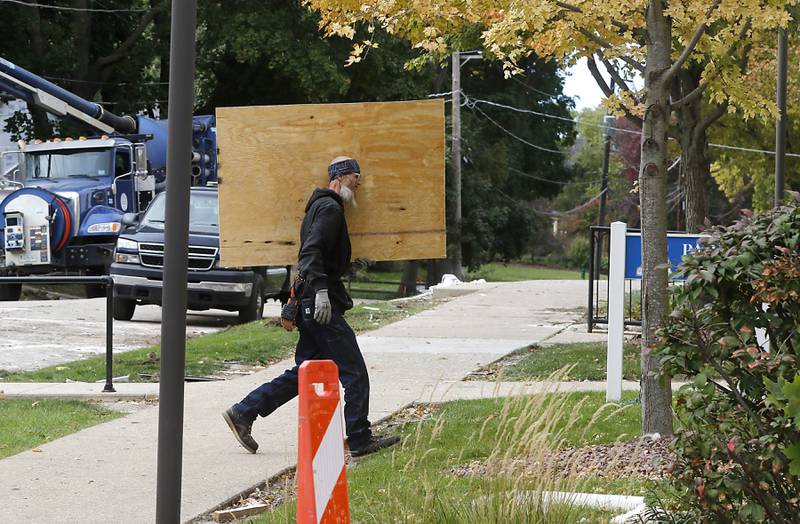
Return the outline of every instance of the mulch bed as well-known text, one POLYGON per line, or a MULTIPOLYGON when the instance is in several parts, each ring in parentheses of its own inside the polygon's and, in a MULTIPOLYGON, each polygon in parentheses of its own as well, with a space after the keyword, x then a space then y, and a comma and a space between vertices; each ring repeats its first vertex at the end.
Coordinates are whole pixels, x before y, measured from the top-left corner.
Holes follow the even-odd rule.
POLYGON ((450 469, 450 473, 456 476, 485 476, 499 471, 512 472, 525 475, 540 475, 545 472, 559 476, 570 476, 578 478, 598 477, 603 478, 627 478, 660 479, 668 476, 673 464, 674 456, 670 447, 671 439, 643 437, 635 440, 610 444, 567 448, 546 454, 541 457, 515 459, 506 468, 500 465, 488 464, 484 461, 476 461, 450 469))

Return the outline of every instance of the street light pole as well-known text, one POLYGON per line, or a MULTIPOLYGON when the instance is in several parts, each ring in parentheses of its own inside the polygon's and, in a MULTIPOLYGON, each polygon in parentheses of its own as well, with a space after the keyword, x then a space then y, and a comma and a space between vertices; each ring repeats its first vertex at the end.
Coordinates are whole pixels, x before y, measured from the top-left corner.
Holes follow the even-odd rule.
POLYGON ((163 279, 163 305, 162 312, 157 469, 156 520, 157 524, 180 523, 184 397, 186 303, 188 252, 189 198, 195 58, 196 0, 172 0, 169 87, 169 108, 165 219, 165 237, 163 279))

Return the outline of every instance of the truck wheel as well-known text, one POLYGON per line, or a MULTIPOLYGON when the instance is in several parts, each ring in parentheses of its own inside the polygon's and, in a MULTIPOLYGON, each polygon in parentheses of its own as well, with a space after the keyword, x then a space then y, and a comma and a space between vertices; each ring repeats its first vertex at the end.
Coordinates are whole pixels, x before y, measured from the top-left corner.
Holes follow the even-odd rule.
POLYGON ((248 305, 239 310, 239 319, 241 323, 246 323, 261 319, 263 315, 264 305, 264 283, 261 275, 255 275, 251 296, 248 305))
POLYGON ((116 320, 122 320, 127 321, 132 319, 136 306, 136 300, 125 299, 116 297, 113 300, 113 318, 116 320))
POLYGON ((19 301, 21 294, 21 284, 7 284, 3 285, 0 285, 0 301, 19 301))

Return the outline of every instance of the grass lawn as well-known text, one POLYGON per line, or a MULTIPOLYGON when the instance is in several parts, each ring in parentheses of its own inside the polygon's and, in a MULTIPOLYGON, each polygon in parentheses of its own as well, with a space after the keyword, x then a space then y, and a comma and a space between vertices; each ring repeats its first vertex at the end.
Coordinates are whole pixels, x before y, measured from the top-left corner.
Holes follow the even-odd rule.
POLYGON ((0 459, 10 456, 88 427, 123 416, 123 414, 94 405, 77 401, 17 399, 0 400, 0 459))
MULTIPOLYGON (((442 405, 432 417, 420 423, 409 423, 398 429, 404 441, 400 445, 364 458, 348 468, 351 517, 354 522, 530 522, 603 522, 619 512, 601 512, 587 509, 550 506, 545 517, 537 503, 524 510, 509 508, 510 504, 475 504, 476 500, 486 496, 500 498, 511 491, 546 490, 584 491, 636 495, 645 493, 648 488, 641 479, 616 480, 600 479, 579 480, 558 478, 555 474, 522 474, 457 476, 452 474, 452 468, 501 458, 536 457, 544 450, 560 447, 607 443, 638 436, 640 428, 640 410, 638 405, 604 405, 604 393, 543 395, 505 399, 453 402, 442 405)), ((259 523, 293 522, 297 502, 290 500, 287 504, 252 520, 259 523)), ((634 396, 626 392, 626 400, 634 396)))
MULTIPOLYGON (((574 366, 561 380, 606 380, 606 370, 607 346, 602 343, 575 343, 573 344, 560 344, 547 347, 532 347, 521 350, 522 358, 510 366, 501 368, 498 372, 500 380, 523 381, 543 380, 564 367, 574 366)), ((623 355, 623 378, 627 380, 640 380, 640 348, 633 344, 625 344, 623 355)))
MULTIPOLYGON (((505 282, 531 280, 570 280, 581 279, 581 271, 530 265, 515 264, 492 263, 481 266, 477 271, 469 272, 466 276, 467 280, 473 280, 482 278, 490 282, 505 282)), ((360 273, 359 278, 350 282, 353 297, 364 298, 390 298, 396 295, 401 277, 401 272, 370 271, 360 273)), ((425 276, 424 270, 420 269, 418 276, 418 281, 425 281, 425 276)))
POLYGON ((493 263, 480 266, 482 267, 476 271, 468 273, 468 280, 483 278, 490 282, 505 282, 531 280, 572 280, 581 279, 581 271, 520 264, 512 264, 493 263))
MULTIPOLYGON (((234 362, 247 365, 268 364, 282 359, 293 353, 297 338, 297 331, 287 332, 267 319, 232 327, 217 333, 189 339, 186 348, 186 376, 206 376, 221 371, 227 363, 234 362)), ((63 382, 69 380, 91 382, 105 378, 105 356, 101 355, 27 372, 10 373, 0 370, 0 382, 63 382)), ((396 321, 433 306, 433 301, 409 301, 400 303, 384 302, 356 306, 346 314, 346 318, 355 331, 359 333, 396 321)), ((160 346, 151 347, 115 354, 113 362, 114 377, 129 376, 132 381, 149 380, 140 377, 139 373, 158 374, 160 346)))

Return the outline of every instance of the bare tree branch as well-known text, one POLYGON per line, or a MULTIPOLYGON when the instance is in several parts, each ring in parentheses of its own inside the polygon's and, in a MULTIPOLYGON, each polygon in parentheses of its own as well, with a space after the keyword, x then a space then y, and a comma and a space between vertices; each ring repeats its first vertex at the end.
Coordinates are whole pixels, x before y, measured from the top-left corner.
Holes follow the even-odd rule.
POLYGON ((596 81, 598 85, 607 98, 613 95, 613 91, 602 76, 598 68, 593 55, 587 56, 587 65, 590 72, 596 81))
MULTIPOLYGON (((590 72, 605 95, 606 97, 610 97, 614 95, 612 88, 608 85, 600 72, 593 55, 587 56, 587 64, 590 72)), ((641 126, 642 124, 642 118, 635 115, 626 107, 623 106, 622 108, 627 118, 641 126)))
POLYGON ((695 133, 702 133, 706 131, 708 127, 721 117, 727 112, 728 106, 728 101, 724 101, 724 102, 716 105, 713 110, 706 115, 697 125, 696 128, 695 133))
MULTIPOLYGON (((584 28, 579 29, 580 33, 590 39, 598 45, 606 49, 613 49, 612 44, 584 28)), ((641 72, 645 71, 644 65, 634 60, 629 57, 621 56, 620 59, 635 69, 641 72)))
POLYGON ((607 59, 605 57, 602 51, 598 50, 597 53, 598 58, 601 60, 612 79, 620 86, 620 88, 632 94, 632 89, 628 86, 627 82, 621 76, 614 65, 607 59))
POLYGON ((109 66, 124 58, 135 44, 153 20, 159 10, 165 8, 166 3, 162 3, 156 8, 150 9, 143 15, 138 24, 125 41, 116 48, 111 54, 98 58, 97 64, 100 68, 109 66))
POLYGON ((674 77, 691 55, 700 39, 707 29, 707 19, 720 4, 722 0, 714 0, 706 13, 704 20, 700 22, 680 56, 667 71, 664 76, 664 81, 669 81, 674 77))
MULTIPOLYGON (((636 36, 644 36, 645 32, 639 28, 633 29, 627 24, 614 18, 610 19, 611 24, 618 28, 622 32, 632 32, 636 36)), ((584 13, 580 7, 558 0, 556 0, 556 5, 568 11, 576 13, 584 13)))

